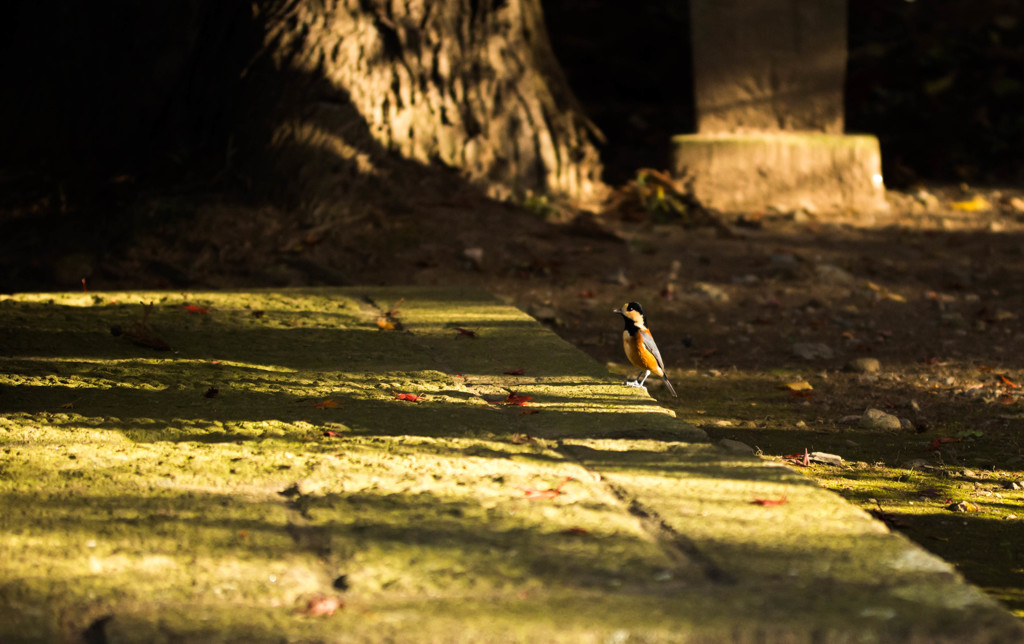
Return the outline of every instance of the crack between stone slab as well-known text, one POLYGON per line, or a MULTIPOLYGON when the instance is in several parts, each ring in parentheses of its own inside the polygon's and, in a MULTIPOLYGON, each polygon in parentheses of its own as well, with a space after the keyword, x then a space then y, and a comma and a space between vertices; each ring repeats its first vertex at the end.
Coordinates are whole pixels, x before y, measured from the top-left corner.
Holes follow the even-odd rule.
POLYGON ((698 548, 696 544, 675 530, 655 512, 645 506, 624 488, 611 482, 599 472, 587 466, 585 462, 575 454, 571 446, 561 445, 556 451, 565 456, 589 473, 637 519, 645 533, 654 540, 670 560, 676 570, 681 576, 696 567, 708 581, 719 584, 731 585, 737 583, 736 578, 722 568, 698 548))

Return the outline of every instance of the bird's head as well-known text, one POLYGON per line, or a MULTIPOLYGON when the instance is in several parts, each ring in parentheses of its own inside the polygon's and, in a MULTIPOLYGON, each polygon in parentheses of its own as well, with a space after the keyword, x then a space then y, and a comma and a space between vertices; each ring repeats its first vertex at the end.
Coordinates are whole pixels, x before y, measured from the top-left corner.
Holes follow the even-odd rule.
POLYGON ((618 313, 628 321, 643 329, 646 325, 646 317, 642 307, 639 303, 634 301, 623 305, 622 307, 613 311, 613 313, 618 313))

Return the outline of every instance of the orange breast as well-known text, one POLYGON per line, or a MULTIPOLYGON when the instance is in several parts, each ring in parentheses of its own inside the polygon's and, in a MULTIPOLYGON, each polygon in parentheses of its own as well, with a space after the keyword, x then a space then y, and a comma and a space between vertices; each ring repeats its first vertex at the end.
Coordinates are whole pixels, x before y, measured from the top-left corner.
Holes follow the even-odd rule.
POLYGON ((628 331, 623 331, 623 343, 626 356, 633 365, 639 368, 650 370, 658 376, 662 376, 663 372, 658 365, 656 358, 644 347, 642 338, 640 334, 630 335, 628 331))

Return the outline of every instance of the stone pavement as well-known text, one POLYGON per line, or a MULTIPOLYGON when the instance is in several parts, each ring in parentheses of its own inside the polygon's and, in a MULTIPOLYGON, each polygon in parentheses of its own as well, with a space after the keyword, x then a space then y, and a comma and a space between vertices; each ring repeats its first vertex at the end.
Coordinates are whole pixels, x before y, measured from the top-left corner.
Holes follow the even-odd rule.
POLYGON ((1021 622, 944 563, 797 472, 719 449, 640 390, 631 388, 523 313, 483 295, 442 289, 370 287, 247 292, 40 294, 0 297, 0 642, 338 641, 347 642, 1024 642, 1021 622))

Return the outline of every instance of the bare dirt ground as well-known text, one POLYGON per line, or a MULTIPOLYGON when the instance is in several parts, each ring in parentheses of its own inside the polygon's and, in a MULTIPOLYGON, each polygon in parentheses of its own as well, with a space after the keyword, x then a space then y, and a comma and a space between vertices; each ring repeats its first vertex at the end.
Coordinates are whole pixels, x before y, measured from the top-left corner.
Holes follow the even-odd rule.
POLYGON ((651 394, 716 439, 738 440, 768 458, 787 460, 957 566, 963 574, 1024 616, 1024 401, 1024 325, 1024 194, 1019 191, 959 187, 934 187, 890 195, 891 212, 874 216, 819 216, 813 213, 765 213, 722 219, 726 225, 685 228, 669 213, 599 219, 585 216, 566 223, 542 200, 520 208, 494 203, 461 191, 358 208, 342 223, 327 216, 292 217, 275 208, 244 206, 226 200, 152 199, 130 227, 121 222, 78 224, 71 218, 38 219, 30 210, 4 213, 11 232, 3 265, 8 290, 51 289, 87 289, 140 288, 192 289, 321 284, 443 284, 485 289, 527 311, 595 358, 626 374, 619 338, 622 326, 611 310, 631 299, 643 303, 680 398, 672 398, 655 382, 651 394))

